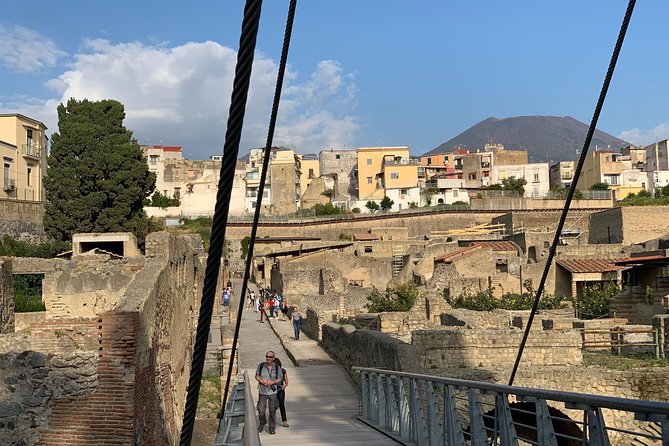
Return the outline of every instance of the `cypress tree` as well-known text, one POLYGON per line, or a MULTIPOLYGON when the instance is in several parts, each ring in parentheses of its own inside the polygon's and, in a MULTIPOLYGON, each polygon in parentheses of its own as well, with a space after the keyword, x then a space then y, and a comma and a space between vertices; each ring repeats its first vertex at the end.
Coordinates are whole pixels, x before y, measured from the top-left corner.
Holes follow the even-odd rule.
POLYGON ((44 226, 46 233, 55 240, 70 241, 74 232, 105 232, 132 231, 141 241, 148 231, 149 223, 143 208, 143 202, 155 189, 155 175, 149 172, 147 164, 139 146, 133 138, 132 133, 123 126, 125 116, 124 107, 121 103, 113 100, 91 101, 70 99, 65 107, 62 103, 57 109, 59 132, 53 134, 47 172, 44 182, 47 202, 45 207, 44 226))

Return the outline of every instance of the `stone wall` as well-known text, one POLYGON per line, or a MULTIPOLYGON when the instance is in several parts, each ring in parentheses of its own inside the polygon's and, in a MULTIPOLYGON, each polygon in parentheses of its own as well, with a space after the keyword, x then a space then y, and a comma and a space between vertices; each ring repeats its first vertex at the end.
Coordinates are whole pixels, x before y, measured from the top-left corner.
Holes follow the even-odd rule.
POLYGON ((653 328, 658 330, 658 338, 660 353, 661 358, 669 359, 669 314, 661 314, 653 317, 653 328))
POLYGON ((30 331, 31 324, 42 322, 46 320, 46 311, 41 311, 37 312, 16 313, 14 314, 15 320, 15 331, 17 332, 26 331, 30 331))
POLYGON ((14 299, 12 273, 12 263, 10 258, 0 258, 0 334, 5 333, 11 333, 15 331, 14 304, 14 299))
MULTIPOLYGON (((565 200, 555 200, 535 199, 519 197, 485 197, 483 198, 470 200, 470 208, 473 210, 507 210, 534 210, 538 209, 553 210, 560 210, 564 208, 565 200)), ((573 200, 569 208, 576 209, 610 208, 614 206, 612 200, 583 200, 573 200)))
POLYGON ((651 213, 647 207, 620 207, 591 214, 590 220, 590 232, 589 243, 593 244, 620 243, 627 245, 641 243, 669 234, 669 206, 653 206, 651 213))
MULTIPOLYGON (((95 369, 96 391, 83 397, 48 398, 52 391, 46 386, 46 397, 40 400, 32 399, 25 404, 13 405, 9 413, 15 418, 23 413, 37 414, 39 429, 33 429, 42 439, 25 444, 112 445, 125 444, 161 445, 178 443, 190 366, 190 357, 198 308, 204 270, 202 260, 196 256, 189 236, 177 236, 162 232, 148 235, 146 242, 146 258, 139 261, 113 260, 106 256, 93 255, 71 261, 55 260, 23 264, 43 271, 51 284, 47 289, 47 316, 44 321, 31 323, 28 331, 4 336, 0 340, 0 353, 24 355, 34 352, 46 354, 48 361, 66 362, 74 355, 91 354, 95 369)), ((9 361, 0 362, 0 374, 8 372, 9 361)), ((17 422, 4 418, 0 409, 0 423, 17 422)), ((0 387, 0 393, 16 393, 0 387)), ((75 371, 66 377, 77 380, 75 371)), ((66 380, 61 384, 66 387, 72 385, 66 380)), ((90 373, 83 366, 82 373, 90 373)))
POLYGON ((41 227, 44 213, 44 203, 40 202, 15 200, 0 199, 0 221, 6 222, 13 221, 17 222, 22 221, 39 224, 41 227))
POLYGON ((379 332, 362 329, 356 329, 350 325, 341 325, 333 323, 328 323, 322 326, 322 337, 321 346, 344 367, 356 383, 360 383, 356 374, 352 370, 352 366, 384 368, 392 370, 414 373, 422 373, 421 360, 415 348, 411 345, 379 332))
MULTIPOLYGON (((454 367, 476 368, 481 367, 507 367, 513 365, 523 334, 523 330, 513 329, 482 329, 474 330, 463 328, 450 328, 439 330, 421 330, 413 332, 412 343, 420 354, 423 366, 427 370, 454 367)), ((565 330, 547 330, 545 331, 532 331, 527 341, 523 359, 534 365, 568 365, 579 364, 582 360, 580 335, 577 331, 565 330)))

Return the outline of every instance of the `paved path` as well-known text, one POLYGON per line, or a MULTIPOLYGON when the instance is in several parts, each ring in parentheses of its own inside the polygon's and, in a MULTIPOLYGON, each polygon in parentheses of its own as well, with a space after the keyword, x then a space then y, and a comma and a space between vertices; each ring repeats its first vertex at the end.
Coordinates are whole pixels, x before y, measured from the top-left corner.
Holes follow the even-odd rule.
MULTIPOLYGON (((281 427, 280 412, 276 413, 277 422, 276 435, 269 435, 267 427, 260 435, 262 444, 279 444, 291 446, 306 445, 395 445, 395 442, 355 419, 359 411, 359 398, 353 384, 340 365, 334 362, 315 342, 302 334, 298 342, 293 339, 292 324, 288 321, 270 320, 263 323, 258 322, 258 313, 245 309, 240 330, 239 351, 239 367, 247 370, 252 381, 258 364, 264 360, 265 353, 270 349, 276 352, 288 374, 289 384, 286 390, 286 405, 289 428, 281 427), (293 357, 299 367, 293 365, 289 357, 293 357)), ((257 398, 257 386, 253 384, 254 398, 257 398)))

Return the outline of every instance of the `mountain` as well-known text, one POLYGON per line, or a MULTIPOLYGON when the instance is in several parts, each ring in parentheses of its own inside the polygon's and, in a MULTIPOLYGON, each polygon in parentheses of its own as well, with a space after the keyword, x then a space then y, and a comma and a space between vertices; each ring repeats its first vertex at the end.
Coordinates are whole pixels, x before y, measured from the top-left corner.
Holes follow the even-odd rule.
MULTIPOLYGON (((449 152, 459 147, 471 150, 483 149, 484 144, 489 142, 502 143, 506 149, 527 149, 530 162, 575 160, 583 145, 588 129, 587 125, 571 117, 539 116, 521 116, 501 119, 491 117, 480 122, 429 152, 425 155, 449 152)), ((629 144, 624 141, 596 129, 589 149, 597 148, 602 149, 619 149, 629 144)))

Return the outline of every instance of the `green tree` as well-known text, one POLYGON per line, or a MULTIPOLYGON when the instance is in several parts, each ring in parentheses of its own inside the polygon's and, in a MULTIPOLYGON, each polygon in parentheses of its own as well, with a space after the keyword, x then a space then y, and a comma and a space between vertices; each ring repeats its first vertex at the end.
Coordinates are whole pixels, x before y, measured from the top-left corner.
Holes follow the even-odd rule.
POLYGON ((142 241, 152 226, 143 210, 143 202, 155 189, 155 175, 149 172, 147 164, 139 146, 133 138, 132 133, 123 126, 125 115, 123 104, 113 100, 91 101, 70 99, 65 106, 61 103, 57 109, 59 132, 53 134, 47 174, 44 180, 47 202, 45 208, 44 227, 47 234, 58 241, 71 240, 72 234, 78 232, 101 232, 132 231, 142 241))
POLYGON ((584 286, 580 297, 572 299, 574 308, 578 310, 580 318, 585 319, 593 319, 608 315, 610 310, 610 303, 613 297, 620 293, 621 289, 615 282, 609 282, 608 283, 588 285, 584 286))
POLYGON ((394 203, 394 201, 385 195, 384 198, 381 200, 380 205, 381 209, 385 212, 391 209, 394 203))
POLYGON ((368 311, 373 313, 399 311, 409 311, 420 296, 420 293, 413 282, 407 282, 392 288, 388 288, 384 294, 374 288, 367 298, 368 300, 366 307, 368 311))
POLYGON ((427 206, 431 206, 433 196, 439 192, 439 189, 435 188, 424 188, 422 189, 421 190, 421 194, 427 206))
POLYGON ((523 196, 525 191, 524 187, 527 183, 527 180, 524 178, 517 178, 512 176, 506 178, 502 180, 502 185, 504 190, 512 191, 516 191, 519 196, 523 196))
POLYGON ((319 203, 314 205, 313 210, 316 216, 325 215, 335 215, 345 213, 345 211, 335 206, 330 202, 323 204, 319 203))
POLYGON ((589 188, 592 190, 608 190, 609 185, 607 184, 609 183, 601 182, 597 182, 599 183, 595 183, 589 188))
POLYGON ((168 207, 175 206, 179 206, 181 201, 177 198, 171 198, 157 191, 152 195, 150 202, 149 200, 148 206, 153 207, 158 207, 164 209, 168 207))
POLYGON ((371 201, 371 200, 366 203, 365 207, 370 210, 371 213, 375 213, 374 212, 379 210, 379 204, 374 201, 371 201))

